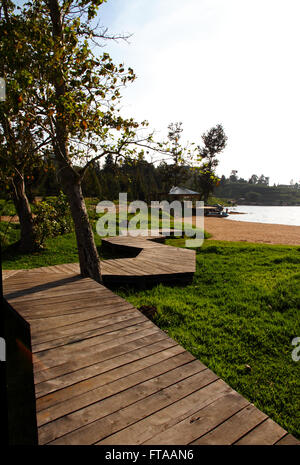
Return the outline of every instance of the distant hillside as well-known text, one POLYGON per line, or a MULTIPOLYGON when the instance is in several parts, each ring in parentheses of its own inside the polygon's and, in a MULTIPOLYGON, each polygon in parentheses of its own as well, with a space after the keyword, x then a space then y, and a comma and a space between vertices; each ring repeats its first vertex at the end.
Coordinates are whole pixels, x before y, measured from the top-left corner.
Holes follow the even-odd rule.
POLYGON ((263 205, 278 206, 285 205, 292 206, 296 205, 300 206, 300 188, 293 186, 274 186, 272 187, 267 185, 233 182, 219 185, 214 192, 215 196, 225 200, 230 200, 241 205, 263 205))

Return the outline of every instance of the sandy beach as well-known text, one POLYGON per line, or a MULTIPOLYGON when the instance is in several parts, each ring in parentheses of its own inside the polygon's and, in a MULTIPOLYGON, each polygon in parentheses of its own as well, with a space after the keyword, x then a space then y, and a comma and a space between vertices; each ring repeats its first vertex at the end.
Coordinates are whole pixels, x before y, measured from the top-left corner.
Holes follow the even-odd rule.
POLYGON ((212 235, 211 240, 242 241, 260 243, 273 244, 296 245, 300 245, 300 226, 293 226, 272 224, 236 221, 225 218, 204 217, 204 229, 212 235))

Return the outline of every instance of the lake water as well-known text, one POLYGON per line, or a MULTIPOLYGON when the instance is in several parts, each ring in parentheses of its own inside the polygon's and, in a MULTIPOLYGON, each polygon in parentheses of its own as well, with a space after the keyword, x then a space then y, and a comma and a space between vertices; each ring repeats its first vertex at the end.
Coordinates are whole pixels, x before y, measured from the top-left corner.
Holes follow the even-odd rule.
POLYGON ((228 219, 237 221, 256 222, 263 223, 280 224, 289 225, 300 226, 300 206, 252 206, 243 205, 239 206, 233 207, 228 207, 228 211, 234 211, 243 213, 245 214, 239 214, 229 215, 228 219))

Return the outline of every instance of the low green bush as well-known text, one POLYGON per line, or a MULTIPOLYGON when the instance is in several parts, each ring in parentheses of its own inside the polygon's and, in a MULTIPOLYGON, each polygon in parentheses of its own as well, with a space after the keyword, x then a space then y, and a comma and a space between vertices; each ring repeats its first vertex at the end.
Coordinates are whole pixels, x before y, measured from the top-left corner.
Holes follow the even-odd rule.
POLYGON ((71 217, 69 205, 64 194, 60 193, 59 197, 48 198, 47 201, 42 201, 36 204, 35 209, 34 225, 37 241, 40 247, 44 247, 46 239, 52 237, 69 233, 74 229, 73 222, 71 217))

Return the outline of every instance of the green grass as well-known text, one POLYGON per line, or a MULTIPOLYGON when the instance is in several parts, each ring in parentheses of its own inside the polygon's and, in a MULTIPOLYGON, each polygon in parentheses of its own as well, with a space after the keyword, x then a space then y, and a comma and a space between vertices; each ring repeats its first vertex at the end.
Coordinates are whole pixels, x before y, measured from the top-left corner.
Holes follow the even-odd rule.
MULTIPOLYGON (((150 290, 119 290, 119 294, 138 307, 143 305, 155 306, 158 311, 154 321, 159 326, 245 397, 291 433, 300 438, 299 363, 292 360, 292 338, 300 336, 299 310, 300 306, 300 246, 282 246, 214 241, 205 241, 204 246, 197 250, 197 269, 192 284, 184 287, 174 287, 159 285, 150 290)), ((29 268, 74 262, 78 262, 75 234, 71 233, 47 240, 45 249, 39 253, 28 255, 18 253, 12 245, 19 238, 19 225, 1 222, 0 233, 6 240, 2 257, 2 269, 29 268)), ((184 246, 184 239, 168 239, 166 243, 177 247, 184 246)), ((101 239, 96 233, 95 238, 98 249, 102 258, 110 258, 101 253, 101 239)))
POLYGON ((0 199, 0 216, 11 216, 16 214, 16 210, 14 204, 12 200, 0 199))
POLYGON ((224 207, 232 206, 232 202, 225 199, 222 199, 214 196, 210 196, 208 199, 207 204, 210 205, 219 204, 223 206, 224 207))
MULTIPOLYGON (((160 285, 150 290, 137 291, 129 290, 122 290, 121 295, 137 307, 144 305, 155 306, 158 311, 154 322, 222 378, 231 386, 291 433, 300 438, 300 424, 299 375, 300 363, 292 360, 292 339, 300 335, 299 309, 300 305, 300 247, 274 246, 214 241, 206 241, 203 247, 197 251, 197 270, 192 284, 185 287, 172 287, 160 285)), ((183 244, 183 239, 171 239, 166 242, 178 246, 183 244)))
MULTIPOLYGON (((45 248, 41 251, 29 254, 25 254, 18 252, 14 246, 14 244, 19 238, 19 225, 15 224, 9 224, 5 222, 0 222, 0 230, 2 250, 2 267, 4 270, 17 269, 27 269, 39 267, 78 262, 78 257, 75 233, 74 232, 52 238, 48 238, 46 241, 45 248)), ((101 259, 110 258, 101 252, 101 238, 95 233, 95 242, 101 259)))
MULTIPOLYGON (((25 254, 18 251, 14 244, 19 240, 20 234, 19 225, 14 223, 0 222, 0 235, 2 250, 2 267, 4 270, 19 269, 29 269, 39 267, 78 262, 78 258, 75 232, 54 237, 47 239, 43 250, 29 254, 25 254)), ((95 241, 98 252, 101 259, 117 258, 118 257, 108 250, 104 251, 101 248, 101 237, 96 233, 95 229, 96 221, 92 220, 95 241)), ((205 232, 205 237, 209 237, 209 234, 205 232)), ((120 257, 124 256, 120 253, 120 257)))

